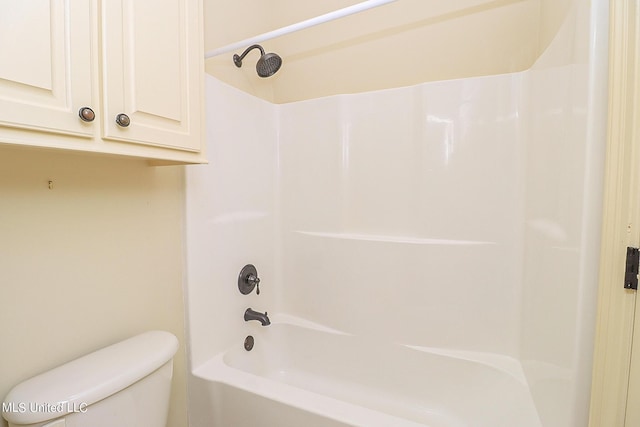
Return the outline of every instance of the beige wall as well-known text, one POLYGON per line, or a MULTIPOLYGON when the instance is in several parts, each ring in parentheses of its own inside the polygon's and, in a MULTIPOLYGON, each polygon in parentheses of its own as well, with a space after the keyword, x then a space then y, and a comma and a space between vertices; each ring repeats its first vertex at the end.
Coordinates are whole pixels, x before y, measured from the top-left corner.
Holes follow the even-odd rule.
MULTIPOLYGON (((269 79, 258 78, 253 67, 259 55, 253 51, 241 71, 232 64, 232 52, 207 60, 207 72, 236 87, 272 102, 282 103, 342 93, 351 93, 411 85, 422 82, 512 72, 529 68, 551 41, 563 20, 572 0, 465 0, 454 2, 430 0, 404 0, 263 43, 265 50, 278 52, 285 60, 282 70, 269 79)), ((351 0, 334 0, 326 2, 298 2, 290 0, 275 0, 260 2, 259 11, 256 6, 229 0, 205 0, 206 50, 211 49, 359 2, 351 0)))
POLYGON ((159 329, 170 331, 179 338, 181 346, 175 358, 170 426, 186 427, 184 311, 182 290, 183 167, 150 167, 138 160, 114 158, 0 147, 0 344, 0 399, 14 385, 36 374, 89 352, 146 330, 159 329), (48 188, 48 180, 53 180, 53 189, 48 188))
POLYGON ((540 0, 540 22, 539 45, 539 52, 542 53, 548 47, 558 31, 566 16, 573 1, 574 0, 540 0))
MULTIPOLYGON (((271 14, 271 3, 267 1, 243 0, 203 0, 205 49, 207 50, 250 37, 258 33, 266 32, 272 29, 271 14)), ((272 85, 265 79, 254 79, 247 73, 238 73, 237 69, 232 60, 233 52, 208 60, 207 69, 219 76, 224 76, 223 80, 236 87, 267 100, 273 101, 273 94, 272 85)), ((253 67, 258 57, 258 53, 254 51, 247 59, 248 71, 253 67)))
MULTIPOLYGON (((284 58, 284 66, 278 74, 268 79, 258 78, 253 68, 259 54, 252 51, 243 70, 238 70, 231 61, 232 53, 207 60, 207 72, 225 82, 271 102, 282 103, 343 93, 351 93, 410 85, 422 82, 512 72, 529 68, 548 46, 564 19, 573 0, 466 0, 453 3, 430 0, 405 0, 263 43, 266 50, 278 52, 284 58)), ((205 0, 205 45, 208 50, 359 2, 352 0, 335 0, 311 3, 288 0, 272 0, 268 2, 235 2, 231 0, 205 0)))

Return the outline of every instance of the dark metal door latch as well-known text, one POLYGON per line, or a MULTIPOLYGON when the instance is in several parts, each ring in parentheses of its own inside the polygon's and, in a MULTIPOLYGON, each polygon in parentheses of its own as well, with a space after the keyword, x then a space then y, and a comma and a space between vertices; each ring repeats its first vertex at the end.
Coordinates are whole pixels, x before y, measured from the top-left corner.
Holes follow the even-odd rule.
POLYGON ((638 278, 640 259, 640 248, 628 247, 627 246, 624 288, 627 289, 638 290, 638 278))

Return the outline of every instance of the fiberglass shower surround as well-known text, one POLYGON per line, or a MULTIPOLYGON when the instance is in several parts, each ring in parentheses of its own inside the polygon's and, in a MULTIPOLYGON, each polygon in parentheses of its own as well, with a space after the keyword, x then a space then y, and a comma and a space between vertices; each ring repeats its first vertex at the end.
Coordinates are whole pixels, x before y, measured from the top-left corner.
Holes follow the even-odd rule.
POLYGON ((587 424, 593 321, 595 303, 604 147, 605 97, 606 40, 596 38, 607 24, 602 4, 578 1, 550 48, 530 70, 517 73, 426 83, 414 86, 277 105, 255 98, 211 77, 207 78, 208 140, 211 165, 187 170, 188 309, 190 340, 190 412, 194 426, 364 426, 583 427, 587 424), (238 271, 249 262, 260 270, 260 294, 238 292, 238 271), (242 320, 248 306, 268 310, 271 326, 242 320), (256 340, 250 353, 242 348, 247 334, 256 340), (576 37, 589 38, 590 44, 573 43, 576 37), (252 127, 236 127, 251 116, 252 127))

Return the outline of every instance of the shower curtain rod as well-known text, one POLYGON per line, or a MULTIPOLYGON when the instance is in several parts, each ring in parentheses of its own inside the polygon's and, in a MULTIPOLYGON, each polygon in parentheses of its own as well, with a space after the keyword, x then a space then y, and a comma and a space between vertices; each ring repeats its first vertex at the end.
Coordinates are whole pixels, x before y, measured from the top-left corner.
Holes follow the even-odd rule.
POLYGON ((277 37, 337 19, 374 8, 383 5, 396 1, 397 0, 368 0, 357 4, 334 11, 284 27, 246 39, 218 48, 209 51, 205 53, 205 60, 215 56, 233 51, 277 37))

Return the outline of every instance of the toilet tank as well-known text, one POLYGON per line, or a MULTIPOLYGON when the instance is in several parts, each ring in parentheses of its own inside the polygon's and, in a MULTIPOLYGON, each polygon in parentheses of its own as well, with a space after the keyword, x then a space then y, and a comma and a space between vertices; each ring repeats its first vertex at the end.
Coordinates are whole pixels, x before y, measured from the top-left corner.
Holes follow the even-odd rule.
POLYGON ((173 334, 162 331, 149 331, 91 353, 20 383, 9 392, 2 405, 2 414, 10 426, 49 427, 166 427, 172 374, 172 359, 178 347, 178 340, 173 334))

